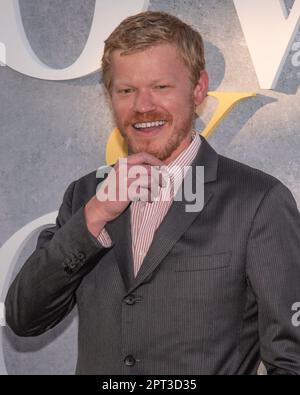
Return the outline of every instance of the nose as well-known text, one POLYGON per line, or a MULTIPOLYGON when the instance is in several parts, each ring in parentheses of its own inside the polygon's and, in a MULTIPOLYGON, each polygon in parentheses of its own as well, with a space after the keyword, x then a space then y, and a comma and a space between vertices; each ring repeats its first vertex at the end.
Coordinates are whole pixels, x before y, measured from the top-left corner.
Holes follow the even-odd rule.
POLYGON ((154 111, 156 107, 151 93, 149 90, 141 90, 136 92, 134 103, 134 109, 136 112, 143 113, 154 111))

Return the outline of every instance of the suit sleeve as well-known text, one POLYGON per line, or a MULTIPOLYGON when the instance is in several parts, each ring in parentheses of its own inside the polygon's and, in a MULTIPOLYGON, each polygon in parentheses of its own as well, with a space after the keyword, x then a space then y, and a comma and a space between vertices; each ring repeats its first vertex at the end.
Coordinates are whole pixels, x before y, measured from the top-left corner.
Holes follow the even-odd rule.
POLYGON ((265 195, 256 213, 248 240, 247 253, 247 275, 257 300, 258 312, 258 324, 261 358, 269 374, 300 374, 300 327, 294 325, 293 314, 293 305, 300 301, 300 215, 295 201, 289 190, 279 182, 265 195))
POLYGON ((18 336, 33 336, 41 334, 54 326, 64 318, 72 309, 76 302, 75 292, 83 277, 92 270, 99 261, 109 250, 101 245, 99 241, 91 234, 87 228, 82 207, 72 215, 72 200, 73 192, 76 182, 72 182, 66 190, 56 221, 56 225, 42 231, 38 238, 36 249, 27 260, 10 287, 5 301, 6 313, 6 322, 18 336))

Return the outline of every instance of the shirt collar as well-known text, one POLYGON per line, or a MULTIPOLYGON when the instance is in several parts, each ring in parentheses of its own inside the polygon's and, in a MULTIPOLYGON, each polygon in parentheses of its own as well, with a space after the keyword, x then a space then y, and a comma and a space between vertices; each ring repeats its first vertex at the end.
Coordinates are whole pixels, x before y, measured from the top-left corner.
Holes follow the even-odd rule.
POLYGON ((199 149, 201 144, 201 140, 199 135, 200 134, 196 133, 193 138, 193 139, 188 147, 182 152, 180 154, 175 160, 171 162, 166 166, 167 170, 173 173, 176 168, 181 168, 185 166, 190 166, 195 158, 199 149))

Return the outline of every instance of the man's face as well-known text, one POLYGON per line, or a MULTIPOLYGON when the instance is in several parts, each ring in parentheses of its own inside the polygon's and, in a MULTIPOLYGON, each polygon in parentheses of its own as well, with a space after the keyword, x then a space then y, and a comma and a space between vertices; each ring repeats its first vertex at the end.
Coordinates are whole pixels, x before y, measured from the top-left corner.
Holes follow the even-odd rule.
MULTIPOLYGON (((181 59, 175 46, 170 44, 161 44, 145 50, 124 56, 120 55, 121 51, 113 51, 112 56, 112 86, 111 97, 113 109, 118 128, 128 144, 129 153, 147 152, 168 163, 176 158, 189 144, 191 140, 191 131, 195 107, 199 102, 199 87, 192 87, 189 71, 181 59)), ((203 90, 200 101, 202 101, 206 94, 207 85, 200 88, 203 90)))

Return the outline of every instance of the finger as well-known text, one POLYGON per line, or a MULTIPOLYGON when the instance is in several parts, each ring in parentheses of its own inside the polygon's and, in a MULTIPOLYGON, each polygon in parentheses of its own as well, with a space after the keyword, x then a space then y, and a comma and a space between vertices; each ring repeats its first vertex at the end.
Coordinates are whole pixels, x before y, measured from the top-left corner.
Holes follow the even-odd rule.
POLYGON ((141 174, 139 173, 133 177, 132 176, 128 177, 128 188, 131 184, 133 186, 131 187, 138 186, 144 187, 146 188, 158 190, 160 185, 161 179, 161 175, 157 170, 153 172, 153 166, 151 171, 150 174, 146 172, 141 174))
POLYGON ((127 157, 127 163, 131 165, 138 164, 148 164, 154 166, 164 166, 164 163, 160 160, 154 156, 150 154, 145 152, 141 152, 141 153, 131 155, 127 157))
POLYGON ((127 169, 128 179, 136 179, 143 176, 150 177, 151 177, 152 170, 153 166, 145 164, 138 164, 140 165, 135 164, 133 165, 129 165, 127 169))
MULTIPOLYGON (((139 177, 128 185, 128 193, 129 199, 137 200, 136 198, 138 198, 142 190, 148 190, 148 196, 147 201, 154 200, 158 197, 159 193, 159 187, 158 180, 155 180, 153 177, 146 175, 139 177)), ((138 200, 142 200, 143 199, 138 199, 138 200)))
POLYGON ((162 187, 166 187, 170 174, 166 168, 166 166, 160 167, 162 166, 153 166, 146 164, 142 164, 144 165, 129 165, 128 168, 128 178, 130 179, 134 179, 140 176, 148 174, 150 176, 162 187))
POLYGON ((148 188, 138 187, 140 188, 135 188, 133 189, 129 188, 128 191, 128 196, 129 200, 134 201, 150 201, 150 198, 151 194, 148 188))
POLYGON ((133 187, 138 187, 149 188, 150 190, 151 184, 151 176, 147 174, 140 176, 136 178, 136 179, 129 183, 133 187))
POLYGON ((163 188, 167 186, 170 175, 170 174, 166 168, 166 166, 160 167, 162 166, 152 166, 151 169, 151 173, 156 181, 159 185, 159 186, 163 188))

